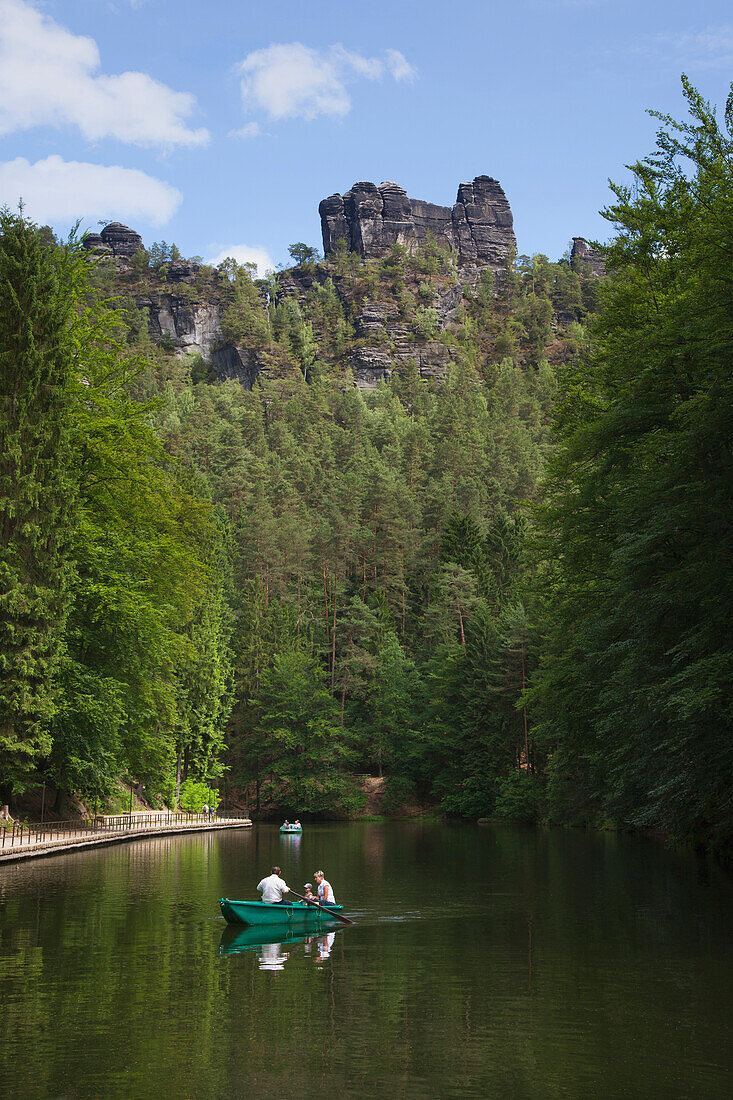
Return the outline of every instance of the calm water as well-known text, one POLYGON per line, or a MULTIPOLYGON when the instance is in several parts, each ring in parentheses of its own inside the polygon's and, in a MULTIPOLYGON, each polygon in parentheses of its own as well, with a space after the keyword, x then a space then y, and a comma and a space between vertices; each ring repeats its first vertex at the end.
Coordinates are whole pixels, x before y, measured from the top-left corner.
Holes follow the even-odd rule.
POLYGON ((719 1098, 733 1096, 733 951, 730 934, 733 893, 730 881, 706 865, 648 842, 610 835, 408 823, 306 827, 303 837, 280 837, 274 827, 152 840, 0 868, 0 1092, 7 1097, 146 1097, 206 1100, 317 1095, 403 1097, 719 1098), (274 861, 297 890, 321 866, 358 925, 324 936, 258 946, 225 930, 216 901, 220 895, 247 898, 274 861))

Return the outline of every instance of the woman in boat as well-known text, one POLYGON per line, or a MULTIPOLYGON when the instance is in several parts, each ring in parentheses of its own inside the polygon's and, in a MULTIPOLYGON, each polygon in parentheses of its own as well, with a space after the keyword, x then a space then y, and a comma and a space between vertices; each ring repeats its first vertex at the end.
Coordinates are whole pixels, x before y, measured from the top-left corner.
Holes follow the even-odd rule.
POLYGON ((317 884, 318 898, 319 903, 323 905, 336 905, 336 900, 331 885, 325 878, 323 870, 314 873, 314 878, 317 884))

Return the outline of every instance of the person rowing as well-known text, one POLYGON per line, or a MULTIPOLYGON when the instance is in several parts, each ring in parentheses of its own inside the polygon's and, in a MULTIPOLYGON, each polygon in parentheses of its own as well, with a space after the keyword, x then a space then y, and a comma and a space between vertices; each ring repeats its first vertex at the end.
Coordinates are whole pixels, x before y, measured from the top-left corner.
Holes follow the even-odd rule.
POLYGON ((281 870, 279 866, 272 866, 270 876, 262 879, 256 888, 262 895, 262 901, 266 903, 275 904, 290 904, 284 900, 284 895, 290 893, 290 889, 281 877, 281 870))
POLYGON ((315 872, 314 877, 317 887, 318 902, 322 905, 335 905, 336 902, 333 890, 330 884, 325 878, 323 870, 315 872))

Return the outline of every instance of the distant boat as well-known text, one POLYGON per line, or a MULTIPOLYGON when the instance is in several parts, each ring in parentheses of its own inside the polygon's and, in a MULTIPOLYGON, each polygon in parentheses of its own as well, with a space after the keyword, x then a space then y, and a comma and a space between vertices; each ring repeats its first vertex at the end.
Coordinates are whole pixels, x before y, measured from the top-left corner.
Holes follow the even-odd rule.
POLYGON ((237 901, 222 897, 220 904, 222 914, 228 923, 256 927, 276 925, 293 929, 319 928, 333 921, 333 914, 341 914, 343 906, 339 905, 330 906, 326 909, 300 902, 284 904, 270 903, 259 901, 237 901))
POLYGON ((288 824, 283 824, 280 828, 280 833, 293 833, 298 834, 302 833, 302 825, 288 824))

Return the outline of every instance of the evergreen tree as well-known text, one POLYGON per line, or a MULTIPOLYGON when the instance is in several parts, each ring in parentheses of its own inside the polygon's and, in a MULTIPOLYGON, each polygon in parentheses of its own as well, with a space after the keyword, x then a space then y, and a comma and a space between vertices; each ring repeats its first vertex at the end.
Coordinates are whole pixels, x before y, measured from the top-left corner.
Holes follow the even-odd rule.
POLYGON ((74 568, 70 551, 76 520, 77 475, 73 460, 70 410, 76 394, 78 357, 83 355, 90 334, 79 317, 83 262, 80 248, 73 240, 64 248, 53 245, 22 215, 0 210, 0 682, 0 775, 5 794, 26 784, 38 757, 49 750, 48 726, 55 709, 53 681, 64 651, 64 631, 74 568))

